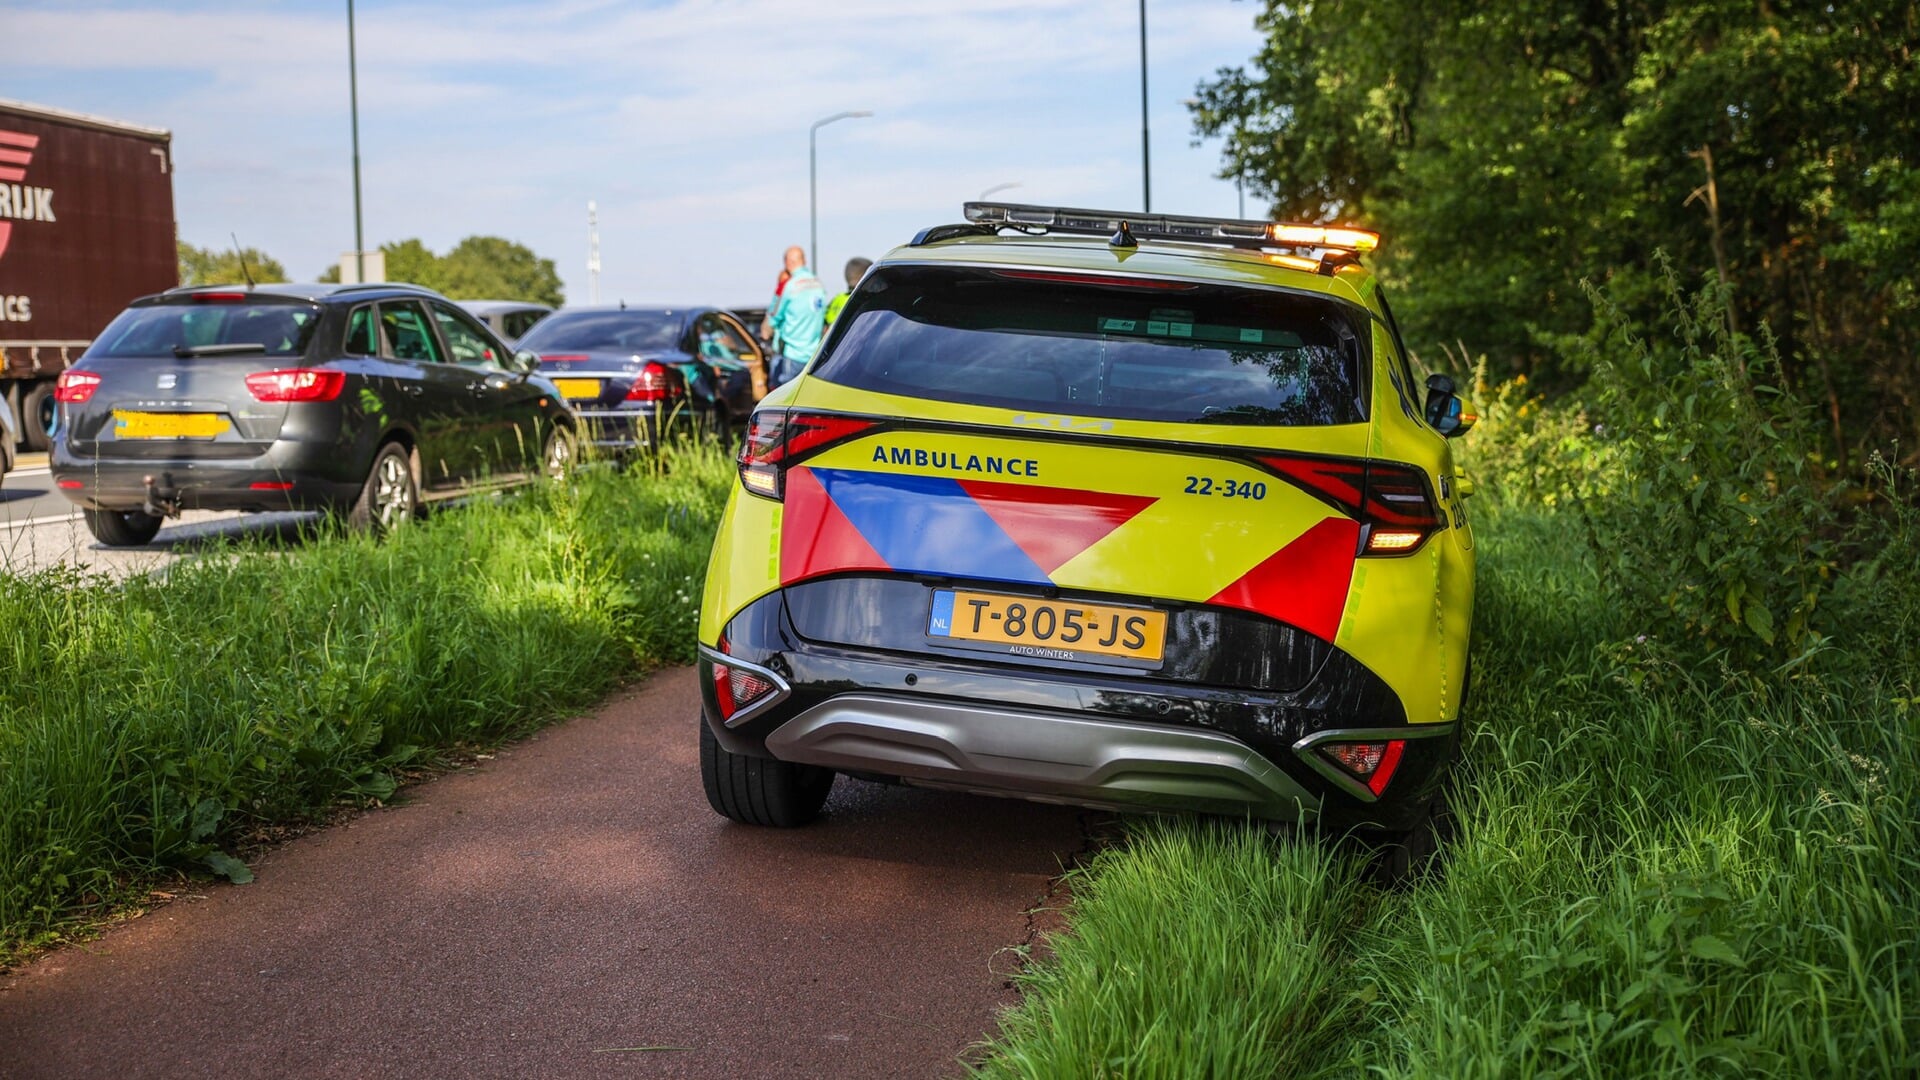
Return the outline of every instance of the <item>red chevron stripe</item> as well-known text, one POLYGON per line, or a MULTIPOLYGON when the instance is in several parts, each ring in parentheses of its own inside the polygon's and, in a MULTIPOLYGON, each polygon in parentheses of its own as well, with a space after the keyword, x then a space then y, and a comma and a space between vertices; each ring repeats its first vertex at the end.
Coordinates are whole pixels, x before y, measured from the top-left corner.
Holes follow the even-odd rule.
POLYGON ((0 145, 22 147, 30 150, 37 147, 40 140, 39 136, 24 133, 0 130, 0 145))
POLYGON ((1359 523, 1346 517, 1327 517, 1210 599, 1210 603, 1250 610, 1293 625, 1327 641, 1336 639, 1347 598, 1359 537, 1359 523))
POLYGON ((0 256, 3 256, 7 247, 10 237, 12 226, 12 222, 0 222, 0 256))
POLYGON ((31 151, 0 148, 0 161, 23 166, 30 164, 33 156, 31 151))
POLYGON ((0 180, 11 181, 20 181, 25 179, 25 172, 21 169, 4 167, 0 167, 0 180))
POLYGON ((1156 502, 1158 497, 1130 495, 999 482, 962 480, 959 485, 1041 569, 1048 575, 1156 502))
POLYGON ((780 545, 780 578, 783 586, 811 576, 849 570, 889 570, 889 566, 834 502, 817 478, 805 467, 786 471, 780 545))

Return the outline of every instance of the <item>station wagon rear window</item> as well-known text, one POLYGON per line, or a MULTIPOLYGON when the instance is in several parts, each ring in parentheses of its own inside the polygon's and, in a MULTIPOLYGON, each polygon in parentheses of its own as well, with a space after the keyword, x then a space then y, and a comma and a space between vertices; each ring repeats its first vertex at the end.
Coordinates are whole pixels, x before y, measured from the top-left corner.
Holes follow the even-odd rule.
POLYGON ((186 302, 134 307, 123 312, 96 338, 86 354, 95 357, 175 357, 176 351, 228 346, 259 346, 246 351, 253 355, 290 356, 302 355, 321 315, 318 306, 282 303, 206 303, 186 302))
POLYGON ((936 267, 892 267, 875 272, 851 301, 840 330, 812 371, 817 377, 861 389, 968 404, 1137 420, 1273 426, 1337 425, 1364 421, 1370 335, 1362 314, 1336 301, 1309 295, 1176 281, 1131 288, 1101 276, 936 267))

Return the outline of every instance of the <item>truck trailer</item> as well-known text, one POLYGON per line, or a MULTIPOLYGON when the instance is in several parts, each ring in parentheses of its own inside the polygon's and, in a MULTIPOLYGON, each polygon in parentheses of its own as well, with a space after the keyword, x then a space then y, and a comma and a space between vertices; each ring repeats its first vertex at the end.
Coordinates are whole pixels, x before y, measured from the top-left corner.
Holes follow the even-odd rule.
POLYGON ((178 285, 178 264, 171 175, 171 132, 47 107, 0 99, 0 393, 16 421, 12 426, 29 450, 47 449, 57 420, 52 393, 57 376, 132 299, 178 285))

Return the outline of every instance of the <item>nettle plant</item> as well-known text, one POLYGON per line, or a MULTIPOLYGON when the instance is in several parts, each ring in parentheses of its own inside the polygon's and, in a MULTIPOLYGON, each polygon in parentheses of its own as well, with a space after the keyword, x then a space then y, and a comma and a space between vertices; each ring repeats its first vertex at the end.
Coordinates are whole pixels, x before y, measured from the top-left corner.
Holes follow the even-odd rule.
POLYGON ((1821 607, 1833 579, 1837 540, 1834 492, 1813 473, 1818 458, 1807 407, 1783 386, 1776 342, 1763 324, 1756 336, 1734 331, 1718 284, 1687 294, 1661 255, 1671 336, 1642 338, 1599 288, 1587 285, 1598 325, 1590 388, 1601 454, 1595 456, 1607 495, 1585 503, 1603 581, 1629 617, 1669 645, 1700 644, 1738 669, 1792 669, 1820 649, 1821 607))

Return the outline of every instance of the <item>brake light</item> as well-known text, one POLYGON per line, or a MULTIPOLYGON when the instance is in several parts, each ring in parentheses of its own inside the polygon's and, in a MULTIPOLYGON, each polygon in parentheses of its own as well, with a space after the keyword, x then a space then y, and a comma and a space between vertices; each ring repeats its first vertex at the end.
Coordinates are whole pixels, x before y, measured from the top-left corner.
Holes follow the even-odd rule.
POLYGON ((738 712, 776 690, 776 684, 763 676, 741 667, 716 662, 712 666, 716 700, 722 722, 729 720, 738 712))
POLYGON ((674 383, 667 368, 658 362, 647 362, 625 397, 626 401, 654 402, 684 395, 684 389, 674 383))
POLYGON ((260 402, 311 402, 330 401, 336 399, 344 388, 345 373, 337 370, 325 369, 283 369, 249 374, 245 381, 250 393, 260 402))
POLYGON ((1321 753, 1365 783, 1369 790, 1377 797, 1384 791, 1403 755, 1406 740, 1390 740, 1384 742, 1362 743, 1335 743, 1320 747, 1321 753))
POLYGON ((197 303, 244 303, 247 298, 247 294, 243 292, 223 291, 199 292, 192 294, 192 299, 197 303))
POLYGON ((56 401, 66 403, 84 403, 90 400, 102 381, 102 376, 92 372, 69 369, 59 374, 56 384, 54 396, 56 401))
POLYGON ((64 490, 79 490, 84 488, 84 482, 79 480, 65 479, 57 481, 57 486, 64 490))
POLYGON ((742 484, 752 493, 778 500, 783 496, 783 471, 803 457, 844 441, 875 428, 878 422, 870 419, 830 414, 759 410, 752 415, 748 434, 738 460, 742 484))
POLYGON ((1118 275, 1107 275, 1042 271, 995 270, 995 276, 1014 279, 1043 281, 1056 283, 1173 291, 1189 291, 1199 288, 1198 283, 1150 279, 1118 275))
POLYGON ((1412 466, 1398 463, 1349 459, 1327 459, 1281 456, 1261 457, 1261 464, 1297 486, 1362 523, 1360 555, 1393 556, 1407 554, 1419 548, 1430 534, 1446 525, 1431 496, 1424 472, 1412 466))
MULTIPOLYGON (((736 714, 758 702, 779 689, 778 685, 764 674, 745 667, 714 660, 711 674, 720 721, 729 722, 736 714)), ((718 643, 720 653, 728 653, 728 642, 723 636, 718 643)))
POLYGON ((586 354, 540 354, 541 362, 563 362, 582 361, 591 358, 586 354))

